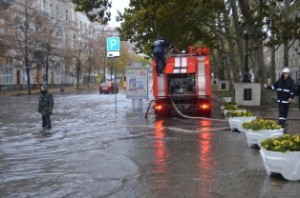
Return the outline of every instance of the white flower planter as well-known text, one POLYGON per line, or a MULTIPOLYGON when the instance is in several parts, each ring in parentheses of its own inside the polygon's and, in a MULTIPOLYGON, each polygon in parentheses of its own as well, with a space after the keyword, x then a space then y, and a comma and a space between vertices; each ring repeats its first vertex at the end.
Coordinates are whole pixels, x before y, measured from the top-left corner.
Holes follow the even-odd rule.
POLYGON ((296 181, 300 180, 300 151, 286 152, 282 152, 270 151, 263 149, 265 148, 260 148, 260 153, 262 157, 265 169, 268 175, 270 175, 273 173, 279 173, 286 179, 292 181, 296 181))
POLYGON ((231 130, 237 129, 238 131, 243 132, 244 132, 245 129, 242 126, 243 123, 251 121, 256 119, 256 116, 248 116, 246 117, 232 117, 228 118, 229 125, 231 130))
POLYGON ((246 109, 232 110, 224 109, 223 113, 225 117, 227 113, 230 112, 234 111, 235 112, 246 112, 247 110, 246 109))
POLYGON ((256 145, 260 146, 260 142, 265 139, 276 136, 280 136, 283 135, 284 130, 282 127, 281 129, 277 129, 271 130, 272 129, 266 130, 261 130, 255 131, 247 129, 245 129, 245 132, 247 140, 249 147, 256 145))

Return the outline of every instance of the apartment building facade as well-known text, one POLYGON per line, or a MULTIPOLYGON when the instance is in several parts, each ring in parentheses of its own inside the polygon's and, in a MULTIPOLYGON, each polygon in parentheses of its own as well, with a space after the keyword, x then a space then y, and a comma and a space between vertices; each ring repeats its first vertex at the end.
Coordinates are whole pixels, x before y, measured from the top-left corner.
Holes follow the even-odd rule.
MULTIPOLYGON (((295 40, 295 41, 290 42, 290 46, 288 51, 289 61, 288 67, 290 68, 291 72, 291 76, 294 80, 299 79, 300 79, 300 42, 299 40, 295 40)), ((286 67, 286 65, 284 65, 284 48, 282 44, 277 50, 275 53, 275 58, 276 78, 280 78, 280 75, 281 77, 283 67, 286 67)))
MULTIPOLYGON (((24 13, 28 11, 30 17, 37 17, 28 19, 28 35, 31 34, 31 44, 35 46, 28 50, 29 56, 30 82, 33 87, 45 83, 45 75, 49 84, 54 85, 73 85, 77 83, 83 83, 83 77, 88 75, 86 75, 82 65, 89 59, 93 50, 87 43, 98 43, 99 37, 104 36, 104 26, 97 23, 90 22, 84 14, 75 11, 75 5, 69 0, 4 0, 0 5, 10 14, 22 18, 26 17, 24 13), (41 22, 41 18, 46 18, 48 22, 48 28, 41 22), (47 29, 51 35, 46 36, 47 29), (47 53, 42 53, 45 47, 47 53), (38 40, 39 36, 43 39, 38 40)), ((12 86, 26 86, 28 82, 27 69, 22 57, 24 53, 24 48, 16 46, 15 48, 9 48, 0 55, 1 59, 0 64, 0 87, 5 88, 12 86)), ((0 27, 0 38, 5 41, 4 35, 6 30, 4 26, 0 27)), ((98 75, 99 71, 93 67, 88 76, 94 76, 98 75)), ((0 22, 3 24, 8 23, 3 16, 0 22)), ((18 37, 16 30, 14 35, 10 35, 13 37, 18 37)), ((21 22, 25 24, 24 20, 20 19, 21 22)))

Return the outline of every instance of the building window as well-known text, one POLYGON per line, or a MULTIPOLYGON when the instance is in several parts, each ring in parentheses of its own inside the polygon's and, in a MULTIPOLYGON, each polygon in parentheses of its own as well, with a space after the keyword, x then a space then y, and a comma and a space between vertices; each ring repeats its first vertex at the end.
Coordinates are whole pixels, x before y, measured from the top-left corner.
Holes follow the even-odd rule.
POLYGON ((68 10, 65 10, 65 21, 68 21, 68 10))
POLYGON ((23 83, 26 83, 27 81, 27 75, 26 70, 27 69, 23 68, 23 73, 22 71, 23 76, 22 74, 23 83))
POLYGON ((80 27, 79 33, 80 31, 80 35, 82 35, 82 28, 83 30, 82 26, 82 22, 80 20, 80 25, 79 29, 80 27))
POLYGON ((51 3, 49 6, 49 16, 52 17, 54 16, 53 9, 53 7, 51 3))
POLYGON ((45 9, 47 9, 46 4, 46 0, 43 0, 43 11, 45 14, 47 10, 45 9))
POLYGON ((67 46, 68 38, 68 34, 66 34, 65 37, 65 47, 67 50, 68 44, 67 46))
POLYGON ((11 85, 12 83, 12 76, 13 78, 12 69, 12 65, 7 64, 6 66, 5 64, 4 71, 4 84, 7 85, 11 85))
POLYGON ((46 16, 50 16, 50 5, 47 3, 45 3, 45 8, 46 16))

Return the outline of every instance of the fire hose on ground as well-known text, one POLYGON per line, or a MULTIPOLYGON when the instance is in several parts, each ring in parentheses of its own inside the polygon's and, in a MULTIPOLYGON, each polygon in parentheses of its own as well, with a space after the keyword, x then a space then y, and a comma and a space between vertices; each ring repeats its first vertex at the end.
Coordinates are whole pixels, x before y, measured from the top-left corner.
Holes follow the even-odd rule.
MULTIPOLYGON (((172 98, 171 97, 171 101, 173 106, 175 110, 181 117, 189 119, 202 119, 214 121, 224 122, 228 123, 229 122, 225 119, 217 119, 205 117, 201 117, 189 116, 182 113, 177 107, 172 98)), ((223 127, 221 128, 211 129, 208 131, 218 131, 230 129, 230 127, 223 127)), ((145 116, 146 119, 148 114, 148 113, 153 101, 155 100, 151 100, 148 106, 145 116)))
MULTIPOLYGON (((228 120, 226 119, 218 119, 206 117, 190 116, 183 114, 177 107, 172 98, 171 97, 171 102, 175 110, 178 114, 179 115, 184 118, 191 119, 199 119, 215 121, 220 122, 224 122, 228 123, 228 120)), ((145 117, 147 120, 147 116, 149 111, 152 104, 155 100, 151 100, 149 104, 146 112, 145 117)), ((220 128, 211 130, 209 131, 214 131, 230 129, 230 127, 222 127, 224 128, 220 128)), ((269 119, 278 119, 275 117, 264 117, 266 116, 260 118, 269 119)), ((288 118, 291 120, 300 120, 300 118, 288 118)))

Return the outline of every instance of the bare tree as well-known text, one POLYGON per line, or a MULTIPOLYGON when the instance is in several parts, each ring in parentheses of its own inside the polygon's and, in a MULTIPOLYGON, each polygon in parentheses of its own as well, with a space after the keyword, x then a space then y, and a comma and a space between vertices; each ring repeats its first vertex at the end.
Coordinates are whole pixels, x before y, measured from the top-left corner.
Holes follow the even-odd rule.
POLYGON ((35 49, 37 45, 37 41, 36 37, 37 33, 35 30, 35 25, 38 19, 38 11, 36 8, 36 2, 33 0, 19 0, 14 2, 7 10, 10 17, 6 19, 4 23, 6 24, 7 30, 10 34, 10 39, 11 48, 15 53, 14 59, 21 61, 24 67, 26 75, 28 94, 31 94, 31 78, 30 74, 33 63, 33 58, 35 49))
POLYGON ((102 41, 102 37, 100 36, 93 36, 95 37, 90 37, 85 39, 86 43, 85 55, 88 57, 84 59, 87 61, 83 63, 83 72, 88 73, 88 88, 90 87, 91 77, 91 73, 100 73, 101 70, 105 69, 105 67, 103 63, 103 59, 105 58, 105 49, 102 44, 101 46, 102 41))
POLYGON ((83 39, 79 39, 76 44, 76 46, 74 50, 73 51, 73 57, 76 61, 75 66, 75 73, 74 71, 76 78, 76 88, 79 89, 79 85, 80 77, 82 74, 83 69, 84 65, 88 62, 88 56, 87 47, 85 42, 83 39))
POLYGON ((62 30, 60 27, 60 21, 54 18, 50 18, 47 14, 41 12, 40 7, 38 2, 34 0, 17 0, 9 7, 8 11, 11 17, 4 22, 9 27, 12 47, 16 54, 14 58, 22 62, 25 70, 28 90, 28 94, 31 94, 31 70, 35 64, 37 68, 37 75, 36 80, 39 85, 40 83, 40 78, 39 78, 42 66, 44 68, 43 83, 48 84, 48 72, 51 65, 50 60, 58 56, 61 50, 58 45, 62 30))
POLYGON ((31 81, 30 77, 31 63, 29 59, 31 54, 32 48, 35 44, 34 40, 31 34, 30 34, 32 30, 30 28, 33 24, 34 23, 32 19, 33 19, 32 14, 36 12, 30 12, 33 10, 31 9, 33 4, 28 0, 24 0, 26 1, 20 2, 20 6, 17 14, 14 20, 15 22, 15 38, 20 50, 23 57, 23 61, 25 68, 27 77, 28 93, 29 94, 31 94, 31 81))
POLYGON ((62 28, 60 28, 60 22, 41 15, 36 22, 36 28, 38 33, 36 36, 37 45, 35 49, 35 52, 39 54, 39 57, 37 57, 41 62, 45 72, 44 71, 43 78, 43 83, 48 85, 48 79, 50 64, 50 59, 56 57, 58 57, 61 51, 62 51, 62 47, 61 45, 60 49, 58 45, 60 40, 58 36, 59 34, 62 38, 63 31, 62 33, 62 28))
POLYGON ((7 57, 6 53, 9 51, 11 45, 9 44, 12 43, 8 41, 10 41, 10 31, 9 24, 5 22, 10 20, 7 10, 10 4, 3 2, 1 3, 0 4, 0 65, 2 65, 7 57))

